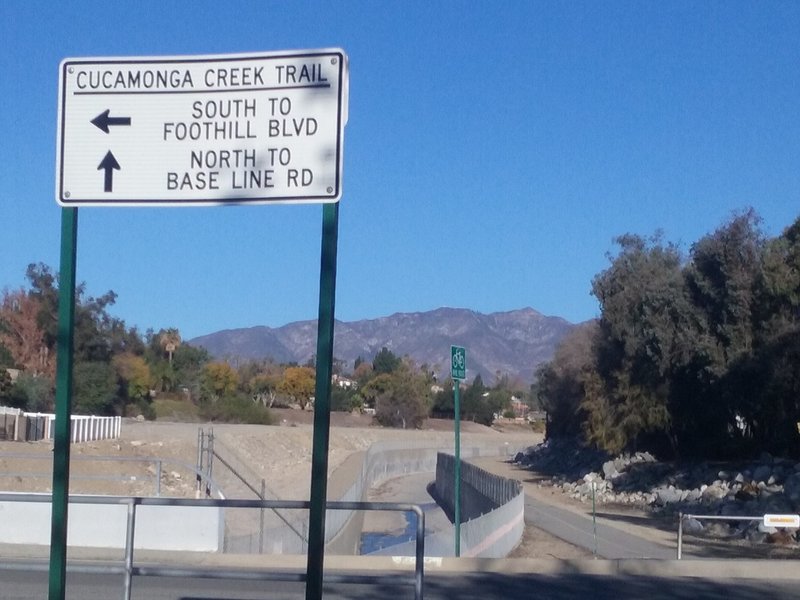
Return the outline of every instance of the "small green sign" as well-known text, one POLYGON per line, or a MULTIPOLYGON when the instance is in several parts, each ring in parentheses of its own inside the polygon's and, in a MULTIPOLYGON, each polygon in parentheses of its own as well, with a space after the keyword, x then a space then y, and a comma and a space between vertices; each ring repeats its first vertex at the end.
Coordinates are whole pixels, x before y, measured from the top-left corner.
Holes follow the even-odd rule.
POLYGON ((466 380, 466 352, 465 348, 457 346, 451 346, 451 377, 455 380, 466 380))

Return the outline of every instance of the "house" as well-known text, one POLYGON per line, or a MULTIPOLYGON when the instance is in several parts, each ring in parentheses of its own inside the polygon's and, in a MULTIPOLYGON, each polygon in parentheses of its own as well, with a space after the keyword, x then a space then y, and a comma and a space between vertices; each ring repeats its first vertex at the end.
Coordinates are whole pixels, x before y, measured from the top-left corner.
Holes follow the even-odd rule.
POLYGON ((334 374, 331 379, 332 384, 336 385, 340 388, 345 389, 356 389, 357 385, 356 381, 340 375, 334 374))

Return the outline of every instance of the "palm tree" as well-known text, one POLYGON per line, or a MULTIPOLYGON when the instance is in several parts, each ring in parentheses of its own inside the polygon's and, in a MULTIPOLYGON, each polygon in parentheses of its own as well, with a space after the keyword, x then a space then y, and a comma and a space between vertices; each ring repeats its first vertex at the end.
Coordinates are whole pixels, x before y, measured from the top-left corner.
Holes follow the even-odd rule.
POLYGON ((169 329, 163 330, 159 333, 159 341, 164 351, 168 353, 170 367, 172 365, 173 351, 175 351, 182 341, 178 329, 174 328, 167 328, 169 329))

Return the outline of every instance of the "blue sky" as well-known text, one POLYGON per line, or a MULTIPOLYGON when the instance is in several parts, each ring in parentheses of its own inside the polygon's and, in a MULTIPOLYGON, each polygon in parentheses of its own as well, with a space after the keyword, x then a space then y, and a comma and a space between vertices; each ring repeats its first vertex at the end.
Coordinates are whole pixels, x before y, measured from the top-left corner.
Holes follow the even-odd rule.
MULTIPOLYGON (((355 320, 447 306, 490 312, 529 307, 576 322, 595 317, 599 307, 589 291, 592 277, 607 266, 613 238, 627 232, 649 235, 659 229, 684 248, 750 205, 763 217, 766 234, 777 235, 800 214, 800 4, 793 2, 203 2, 44 2, 8 0, 0 5, 0 132, 0 289, 23 286, 26 264, 40 261, 58 269, 61 209, 55 202, 55 151, 59 62, 66 57, 163 56, 342 47, 350 59, 349 121, 345 134, 336 310, 337 319, 355 320)), ((285 323, 317 317, 321 205, 211 208, 80 208, 77 274, 93 295, 112 289, 120 296, 112 313, 140 329, 178 327, 186 339, 221 329, 285 323)))

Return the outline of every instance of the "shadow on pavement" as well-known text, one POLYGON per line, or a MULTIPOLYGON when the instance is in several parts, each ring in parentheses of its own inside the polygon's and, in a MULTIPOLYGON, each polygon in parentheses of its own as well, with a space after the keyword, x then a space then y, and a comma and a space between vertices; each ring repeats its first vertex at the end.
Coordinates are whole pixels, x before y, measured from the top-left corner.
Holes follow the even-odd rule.
MULTIPOLYGON (((642 577, 603 577, 567 573, 557 576, 483 574, 454 577, 428 577, 425 582, 424 595, 427 600, 440 599, 479 600, 517 598, 522 599, 530 598, 552 600, 575 600, 581 598, 596 600, 785 600, 797 597, 796 582, 780 583, 745 580, 718 582, 695 578, 666 579, 642 577)), ((388 597, 413 598, 413 591, 406 586, 378 585, 362 587, 358 593, 359 600, 384 600, 388 597)), ((336 590, 336 585, 325 589, 336 590)))

